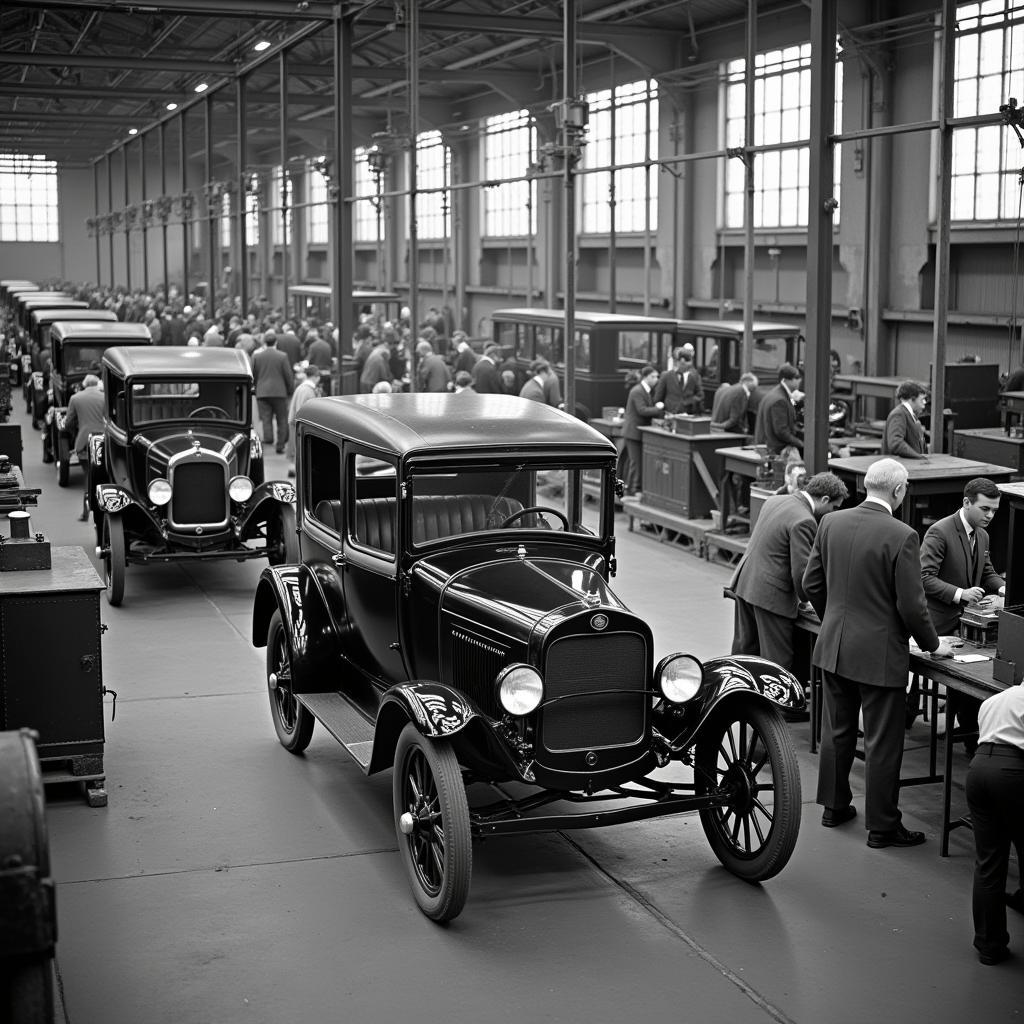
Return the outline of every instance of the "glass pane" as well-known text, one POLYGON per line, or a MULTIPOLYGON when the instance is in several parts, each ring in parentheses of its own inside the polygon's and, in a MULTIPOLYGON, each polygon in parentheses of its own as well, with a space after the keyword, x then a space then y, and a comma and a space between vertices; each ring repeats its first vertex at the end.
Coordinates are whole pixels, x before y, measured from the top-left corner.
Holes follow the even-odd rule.
POLYGON ((986 220, 996 219, 998 212, 999 180, 997 173, 979 174, 976 199, 975 219, 986 220))
POLYGON ((952 181, 951 196, 951 218, 957 220, 968 220, 974 217, 974 177, 954 177, 952 181))
POLYGON ((977 130, 977 171, 982 172, 993 172, 999 170, 1001 147, 1002 141, 1000 127, 992 125, 983 127, 977 130))

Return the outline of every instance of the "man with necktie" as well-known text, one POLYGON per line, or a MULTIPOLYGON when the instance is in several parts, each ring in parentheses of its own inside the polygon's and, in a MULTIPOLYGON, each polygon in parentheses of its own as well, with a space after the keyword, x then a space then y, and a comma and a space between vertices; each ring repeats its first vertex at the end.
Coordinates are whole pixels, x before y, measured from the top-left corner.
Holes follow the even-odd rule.
POLYGON ((663 403, 654 399, 653 395, 658 379, 658 372, 652 365, 645 365, 642 370, 640 382, 633 386, 629 392, 627 399, 623 424, 623 436, 628 457, 627 479, 625 485, 627 494, 637 494, 642 488, 642 434, 640 430, 641 425, 648 425, 652 419, 662 415, 664 407, 663 403))
POLYGON ((917 459, 928 458, 924 429, 920 421, 927 401, 928 392, 926 386, 911 380, 902 382, 897 391, 897 404, 890 412, 886 420, 881 447, 881 454, 902 458, 917 459))
MULTIPOLYGON (((957 634, 961 612, 970 607, 984 609, 999 605, 1005 581, 994 569, 989 554, 989 537, 986 529, 999 507, 1000 491, 990 479, 978 477, 966 483, 961 509, 928 527, 921 546, 921 575, 931 619, 939 636, 957 634)), ((977 725, 977 702, 964 700, 959 715, 960 726, 973 732, 977 725)), ((973 754, 974 739, 964 741, 968 754, 973 754)))
POLYGON ((654 402, 662 402, 667 413, 695 414, 701 412, 703 405, 703 386, 701 376, 694 366, 691 353, 684 348, 678 348, 673 352, 674 367, 664 372, 659 379, 654 390, 654 402))

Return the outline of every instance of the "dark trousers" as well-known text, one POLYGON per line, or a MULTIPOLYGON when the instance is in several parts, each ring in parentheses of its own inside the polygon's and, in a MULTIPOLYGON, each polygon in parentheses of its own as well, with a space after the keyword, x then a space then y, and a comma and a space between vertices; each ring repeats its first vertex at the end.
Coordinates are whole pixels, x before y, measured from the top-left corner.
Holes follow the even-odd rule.
POLYGON ((792 669, 794 661, 793 636, 794 621, 749 603, 736 596, 734 612, 734 635, 732 647, 732 654, 759 655, 787 669, 792 669))
POLYGON ((877 686, 855 681, 828 671, 823 671, 823 726, 819 760, 817 803, 835 809, 847 807, 853 799, 848 779, 857 748, 859 715, 863 710, 865 769, 865 828, 874 831, 894 831, 901 822, 898 800, 904 740, 905 691, 898 687, 877 686))
POLYGON ((642 440, 625 439, 625 449, 628 456, 628 465, 625 489, 627 494, 633 494, 642 489, 642 440))
POLYGON ((274 444, 274 425, 276 420, 277 433, 276 448, 277 452, 283 452, 289 436, 288 411, 290 401, 288 397, 257 397, 257 404, 262 427, 262 435, 264 444, 268 446, 274 444))
POLYGON ((1024 750, 982 742, 973 758, 966 778, 966 795, 972 821, 976 853, 973 889, 974 946, 981 953, 996 954, 1006 947, 1009 940, 1004 899, 1011 843, 1019 850, 1024 846, 1024 750))

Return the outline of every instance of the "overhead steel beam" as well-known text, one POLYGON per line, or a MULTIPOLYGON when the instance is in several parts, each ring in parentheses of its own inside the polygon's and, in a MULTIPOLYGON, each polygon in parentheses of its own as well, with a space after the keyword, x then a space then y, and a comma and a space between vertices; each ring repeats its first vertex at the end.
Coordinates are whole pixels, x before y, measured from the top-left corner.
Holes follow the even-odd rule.
POLYGON ((126 56, 109 53, 103 55, 29 52, 14 52, 0 49, 0 66, 7 65, 79 68, 110 68, 120 70, 133 70, 179 72, 184 74, 203 73, 231 75, 237 66, 231 62, 195 59, 126 56))
POLYGON ((125 124, 125 114, 101 114, 85 113, 78 111, 26 111, 22 110, 12 111, 2 110, 0 114, 0 123, 67 123, 78 126, 91 124, 116 126, 125 124))
MULTIPOLYGON (((30 8, 88 10, 98 10, 109 14, 124 13, 197 14, 212 18, 236 18, 252 21, 253 17, 295 20, 331 19, 335 4, 324 0, 311 0, 300 2, 293 0, 160 0, 159 5, 138 0, 19 0, 18 6, 30 8)), ((362 4, 351 4, 355 9, 362 4)))
MULTIPOLYGON (((39 85, 28 83, 0 83, 0 96, 33 97, 71 101, 82 99, 104 99, 126 103, 142 100, 168 101, 175 99, 175 90, 134 87, 136 86, 113 88, 49 85, 39 85)), ((321 94, 302 93, 289 95, 289 103, 297 105, 318 105, 330 100, 330 92, 326 91, 321 94)), ((250 103, 277 106, 280 97, 271 93, 251 95, 250 103)))
MULTIPOLYGON (((421 68, 417 74, 419 82, 462 82, 474 84, 502 79, 511 84, 521 85, 525 82, 535 82, 537 73, 529 70, 498 70, 483 68, 469 69, 421 68)), ((360 64, 352 67, 352 79, 383 81, 404 81, 408 73, 406 68, 398 66, 376 66, 360 64)), ((329 77, 333 74, 330 65, 301 63, 296 62, 289 65, 290 75, 302 77, 329 77)))

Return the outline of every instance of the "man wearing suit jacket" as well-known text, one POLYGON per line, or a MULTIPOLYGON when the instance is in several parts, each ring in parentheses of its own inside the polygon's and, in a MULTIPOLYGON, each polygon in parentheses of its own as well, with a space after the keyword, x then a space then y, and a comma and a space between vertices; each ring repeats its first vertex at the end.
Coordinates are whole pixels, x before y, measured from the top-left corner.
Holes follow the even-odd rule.
POLYGON ((530 369, 531 377, 523 384, 518 396, 543 404, 548 404, 558 408, 558 402, 550 401, 550 381, 553 377, 557 388, 557 378, 547 360, 537 359, 531 364, 530 369))
POLYGON ((674 368, 667 370, 660 376, 654 391, 654 402, 662 402, 667 413, 695 414, 701 412, 703 405, 703 388, 701 376, 694 367, 690 354, 681 347, 673 352, 674 368))
POLYGON ((849 491, 835 474, 825 472, 812 477, 803 491, 768 498, 759 514, 745 553, 732 578, 730 586, 735 596, 733 653, 759 655, 791 670, 794 661, 793 635, 800 602, 807 600, 803 588, 803 577, 819 519, 846 500, 849 491))
POLYGON ((658 372, 652 365, 645 365, 641 372, 641 381, 630 390, 627 399, 623 424, 623 436, 628 457, 628 467, 626 485, 627 494, 636 494, 642 489, 642 435, 639 428, 661 414, 664 408, 663 403, 656 403, 653 397, 653 392, 658 380, 658 372))
MULTIPOLYGON (((967 607, 985 608, 999 605, 998 597, 994 602, 988 595, 1002 595, 1005 581, 993 568, 989 553, 989 539, 986 528, 999 508, 1000 493, 995 484, 987 478, 975 478, 966 483, 962 507, 955 513, 933 524, 926 532, 921 547, 921 574, 930 616, 939 635, 956 634, 961 613, 967 607)), ((976 731, 978 702, 963 699, 958 714, 959 726, 972 732, 976 731)), ((973 755, 977 741, 970 737, 964 741, 968 755, 973 755)), ((916 702, 907 713, 911 722, 916 711, 916 702)))
POLYGON ((778 385, 766 394, 757 407, 754 439, 756 444, 766 445, 770 454, 777 455, 787 446, 791 445, 801 450, 804 443, 796 428, 796 416, 794 404, 794 393, 798 390, 801 379, 800 371, 788 363, 783 363, 778 369, 778 385))
POLYGON ((256 351, 251 360, 258 411, 261 419, 263 441, 268 447, 273 443, 278 454, 283 454, 289 437, 288 414, 289 400, 294 390, 294 374, 291 361, 285 354, 277 349, 277 338, 274 331, 268 329, 263 338, 265 347, 256 351), (275 423, 277 430, 276 445, 274 434, 275 423))
POLYGON ((712 411, 712 428, 728 432, 748 433, 748 415, 750 396, 758 386, 758 378, 753 374, 748 372, 741 375, 738 383, 725 386, 716 394, 712 411))
POLYGON ((855 818, 849 779, 857 744, 859 715, 863 712, 865 763, 865 822, 870 848, 917 846, 925 841, 924 832, 910 831, 902 824, 898 801, 904 738, 905 693, 909 671, 908 637, 913 637, 921 649, 940 657, 952 657, 952 649, 939 639, 929 616, 920 574, 920 546, 916 531, 893 516, 906 494, 908 473, 897 460, 882 458, 868 467, 864 482, 867 498, 858 506, 826 517, 817 532, 803 579, 803 589, 822 622, 811 662, 823 670, 824 717, 816 801, 825 807, 821 824, 830 828, 855 818))
POLYGON ((926 458, 926 447, 924 429, 920 422, 927 400, 927 389, 922 385, 913 381, 904 381, 899 387, 897 393, 898 404, 890 412, 886 420, 880 453, 902 458, 919 459, 926 458))
POLYGON ((480 394, 501 394, 505 393, 498 370, 496 361, 500 356, 500 348, 496 343, 492 342, 485 347, 483 354, 476 363, 472 371, 474 389, 480 394))

